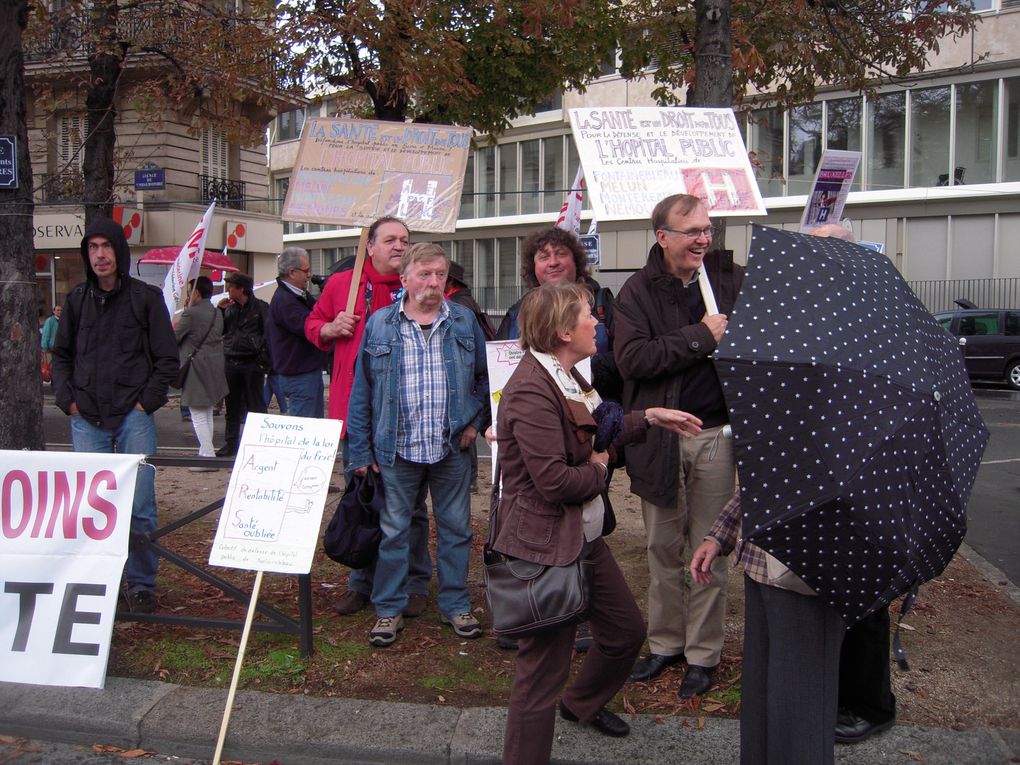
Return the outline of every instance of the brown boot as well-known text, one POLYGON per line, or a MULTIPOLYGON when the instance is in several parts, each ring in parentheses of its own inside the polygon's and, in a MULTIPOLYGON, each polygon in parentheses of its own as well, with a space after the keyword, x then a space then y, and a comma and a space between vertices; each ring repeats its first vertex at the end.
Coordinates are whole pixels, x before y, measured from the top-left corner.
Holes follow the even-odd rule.
POLYGON ((353 590, 347 590, 338 600, 334 606, 334 610, 339 614, 344 615, 348 615, 355 614, 367 605, 369 601, 369 597, 353 590))

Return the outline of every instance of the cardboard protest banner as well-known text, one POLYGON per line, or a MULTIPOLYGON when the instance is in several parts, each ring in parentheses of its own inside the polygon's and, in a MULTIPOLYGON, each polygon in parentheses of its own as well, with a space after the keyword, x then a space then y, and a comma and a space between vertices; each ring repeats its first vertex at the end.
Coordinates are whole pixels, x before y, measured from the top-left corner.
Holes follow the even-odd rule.
POLYGON ((209 564, 233 568, 293 574, 309 573, 319 532, 324 505, 340 439, 340 421, 332 420, 249 413, 242 435, 209 559, 209 564))
MULTIPOLYGON (((518 340, 497 341, 486 342, 486 353, 487 369, 489 382, 490 404, 493 431, 495 432, 498 406, 502 395, 502 390, 510 378, 524 354, 518 340)), ((585 379, 590 382, 592 378, 591 369, 591 358, 583 360, 576 365, 577 369, 585 379)), ((493 464, 497 458, 496 443, 491 446, 493 464)))
POLYGON ((736 119, 730 108, 617 107, 570 109, 570 121, 596 218, 600 221, 647 219, 655 204, 670 194, 687 193, 702 198, 712 216, 766 214, 765 208, 736 119))
POLYGON ((412 231, 451 232, 455 230, 472 132, 469 128, 411 123, 346 119, 310 119, 305 124, 282 215, 284 220, 317 223, 367 226, 383 215, 393 215, 405 221, 412 231))
POLYGON ((134 491, 140 455, 12 451, 0 451, 0 577, 0 680, 32 684, 100 688, 104 687, 120 582, 127 554, 134 491))
POLYGON ((807 233, 824 224, 840 222, 846 201, 862 156, 861 152, 826 149, 822 154, 801 223, 801 233, 807 233))

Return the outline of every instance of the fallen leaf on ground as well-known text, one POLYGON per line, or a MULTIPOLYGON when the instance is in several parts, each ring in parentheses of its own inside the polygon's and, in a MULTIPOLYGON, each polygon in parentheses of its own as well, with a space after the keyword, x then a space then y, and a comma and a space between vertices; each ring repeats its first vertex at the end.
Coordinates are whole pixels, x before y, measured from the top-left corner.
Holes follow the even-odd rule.
POLYGON ((151 755, 154 752, 150 752, 143 749, 133 749, 121 752, 119 756, 123 758, 130 759, 151 755))
POLYGON ((900 753, 917 762, 927 762, 927 757, 918 752, 909 750, 899 750, 900 753))

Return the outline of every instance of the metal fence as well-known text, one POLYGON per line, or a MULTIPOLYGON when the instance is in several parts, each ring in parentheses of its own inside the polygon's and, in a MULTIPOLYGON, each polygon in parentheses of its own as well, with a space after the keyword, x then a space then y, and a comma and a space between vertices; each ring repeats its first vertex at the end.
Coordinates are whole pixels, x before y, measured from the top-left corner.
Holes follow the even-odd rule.
POLYGON ((1012 278, 998 278, 947 280, 911 281, 907 283, 929 310, 933 312, 951 310, 958 308, 954 301, 958 299, 967 299, 980 308, 1020 308, 1020 278, 1012 278))

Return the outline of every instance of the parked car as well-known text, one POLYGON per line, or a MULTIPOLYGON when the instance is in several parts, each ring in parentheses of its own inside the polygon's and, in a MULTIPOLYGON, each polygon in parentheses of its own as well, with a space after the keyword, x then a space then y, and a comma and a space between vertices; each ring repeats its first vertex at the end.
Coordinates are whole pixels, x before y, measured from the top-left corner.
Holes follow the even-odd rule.
POLYGON ((935 318, 953 335, 957 337, 969 376, 973 379, 1003 381, 1015 390, 1020 390, 1020 309, 987 309, 977 308, 967 301, 955 301, 962 306, 959 310, 935 313, 935 318))

